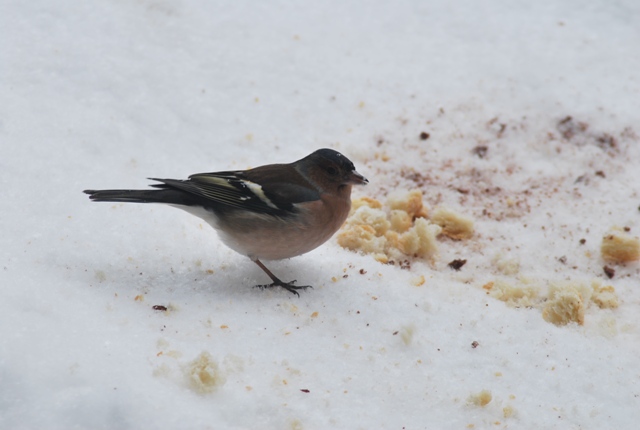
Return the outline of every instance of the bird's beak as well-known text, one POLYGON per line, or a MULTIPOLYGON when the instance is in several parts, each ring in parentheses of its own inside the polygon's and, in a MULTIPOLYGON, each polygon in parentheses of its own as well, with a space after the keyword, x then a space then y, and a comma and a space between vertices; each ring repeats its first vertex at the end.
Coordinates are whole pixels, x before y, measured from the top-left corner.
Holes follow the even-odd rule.
POLYGON ((363 176, 356 171, 354 170, 349 174, 348 179, 348 183, 356 185, 364 185, 368 184, 369 181, 363 176))

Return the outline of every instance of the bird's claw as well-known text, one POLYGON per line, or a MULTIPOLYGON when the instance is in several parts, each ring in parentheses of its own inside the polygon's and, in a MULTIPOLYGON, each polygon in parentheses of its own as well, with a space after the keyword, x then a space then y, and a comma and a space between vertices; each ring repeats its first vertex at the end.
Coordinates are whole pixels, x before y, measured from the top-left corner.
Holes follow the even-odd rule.
POLYGON ((299 296, 298 290, 304 290, 308 288, 314 288, 311 286, 296 286, 292 285, 297 281, 295 280, 288 282, 279 281, 275 281, 270 284, 258 285, 254 286, 255 288, 266 289, 266 288, 281 287, 295 295, 299 296))

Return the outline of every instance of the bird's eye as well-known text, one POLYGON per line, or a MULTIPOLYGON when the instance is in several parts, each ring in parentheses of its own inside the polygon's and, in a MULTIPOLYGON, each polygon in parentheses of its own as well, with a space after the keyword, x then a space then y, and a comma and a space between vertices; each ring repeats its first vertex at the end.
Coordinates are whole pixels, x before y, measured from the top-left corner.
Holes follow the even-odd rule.
POLYGON ((336 168, 334 167, 329 167, 325 170, 332 176, 337 175, 338 172, 336 168))

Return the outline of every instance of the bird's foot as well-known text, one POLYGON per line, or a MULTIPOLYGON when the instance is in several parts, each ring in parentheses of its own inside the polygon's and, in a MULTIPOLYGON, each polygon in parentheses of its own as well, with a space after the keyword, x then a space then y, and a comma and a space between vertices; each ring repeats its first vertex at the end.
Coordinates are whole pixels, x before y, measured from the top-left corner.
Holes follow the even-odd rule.
POLYGON ((295 280, 289 282, 285 282, 278 280, 270 284, 260 285, 253 286, 256 288, 264 289, 268 288, 281 287, 295 295, 299 296, 298 290, 304 290, 308 288, 314 288, 311 286, 298 286, 292 285, 297 281, 295 280))

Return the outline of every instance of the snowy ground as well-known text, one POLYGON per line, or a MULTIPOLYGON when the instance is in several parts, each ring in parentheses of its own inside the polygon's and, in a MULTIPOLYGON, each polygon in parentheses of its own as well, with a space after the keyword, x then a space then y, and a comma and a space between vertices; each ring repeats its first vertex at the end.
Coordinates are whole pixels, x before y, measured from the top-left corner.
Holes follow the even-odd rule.
POLYGON ((3 201, 0 233, 0 429, 143 428, 238 429, 404 428, 635 429, 640 421, 640 264, 616 265, 613 279, 606 278, 599 252, 601 236, 612 226, 629 227, 631 236, 640 234, 640 80, 640 7, 635 0, 347 2, 232 2, 144 0, 101 2, 4 2, 0 7, 0 175, 3 201), (475 219, 476 235, 469 241, 442 240, 435 266, 415 260, 407 271, 340 248, 334 240, 307 255, 269 265, 278 275, 316 286, 298 298, 282 291, 260 291, 249 287, 266 279, 257 266, 222 246, 210 228, 182 211, 158 206, 93 204, 80 192, 87 188, 145 187, 149 176, 181 178, 193 173, 292 161, 326 145, 342 151, 372 183, 356 192, 383 200, 390 190, 421 187, 427 206, 445 205, 475 219), (555 326, 542 319, 540 309, 514 308, 487 295, 481 286, 497 278, 543 285, 553 281, 602 282, 615 287, 621 306, 616 309, 587 308, 584 325, 555 326), (213 379, 199 386, 190 379, 197 358, 208 365, 213 379), (480 407, 468 399, 486 389, 492 402, 480 407), (446 266, 455 257, 469 261, 458 273, 446 266), (499 260, 515 264, 516 272, 501 270, 499 260), (571 134, 559 123, 571 115, 571 134), (427 282, 417 288, 413 281, 422 274, 427 282), (472 149, 487 146, 484 158, 472 149))

